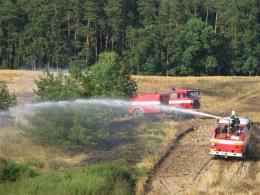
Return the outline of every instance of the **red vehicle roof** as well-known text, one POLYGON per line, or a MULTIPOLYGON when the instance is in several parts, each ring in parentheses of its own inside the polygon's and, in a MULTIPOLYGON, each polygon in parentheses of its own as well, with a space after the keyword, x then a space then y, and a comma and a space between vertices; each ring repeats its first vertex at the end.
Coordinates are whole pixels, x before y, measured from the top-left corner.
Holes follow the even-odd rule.
POLYGON ((168 96, 168 94, 158 93, 148 93, 150 94, 146 93, 141 93, 143 94, 137 94, 134 98, 133 96, 132 100, 145 101, 158 100, 159 102, 160 98, 160 97, 164 96, 168 96))
POLYGON ((198 91, 194 89, 174 89, 176 90, 171 90, 170 93, 175 92, 179 93, 183 93, 191 91, 198 91))

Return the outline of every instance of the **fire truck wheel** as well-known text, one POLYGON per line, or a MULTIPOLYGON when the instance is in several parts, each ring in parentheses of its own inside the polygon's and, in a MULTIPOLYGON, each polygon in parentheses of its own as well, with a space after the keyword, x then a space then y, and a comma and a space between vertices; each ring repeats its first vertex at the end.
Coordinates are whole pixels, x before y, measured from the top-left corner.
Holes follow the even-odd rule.
POLYGON ((138 109, 135 109, 132 114, 133 114, 134 119, 135 118, 138 118, 143 116, 143 114, 142 110, 138 109))

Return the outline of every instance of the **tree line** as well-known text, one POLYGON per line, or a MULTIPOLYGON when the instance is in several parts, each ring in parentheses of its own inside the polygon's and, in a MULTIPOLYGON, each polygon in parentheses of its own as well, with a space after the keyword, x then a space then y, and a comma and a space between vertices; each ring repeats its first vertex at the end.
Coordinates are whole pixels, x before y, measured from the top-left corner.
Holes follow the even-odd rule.
POLYGON ((260 75, 259 56, 260 47, 259 42, 259 20, 260 16, 258 0, 42 0, 0 0, 0 68, 8 68, 12 69, 23 68, 33 69, 48 68, 62 69, 75 66, 80 69, 84 69, 90 67, 98 61, 99 54, 103 52, 115 52, 119 55, 122 62, 130 69, 133 74, 156 75, 260 75))

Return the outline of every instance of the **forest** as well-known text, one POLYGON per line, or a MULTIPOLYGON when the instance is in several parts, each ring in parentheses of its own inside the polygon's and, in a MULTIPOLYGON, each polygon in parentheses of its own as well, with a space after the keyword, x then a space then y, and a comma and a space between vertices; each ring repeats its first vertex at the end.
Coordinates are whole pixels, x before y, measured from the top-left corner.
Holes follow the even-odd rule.
POLYGON ((75 67, 81 70, 89 68, 97 62, 101 52, 115 52, 120 57, 120 61, 134 74, 145 75, 161 75, 180 76, 193 75, 197 76, 210 75, 247 75, 252 76, 260 74, 259 58, 260 54, 259 35, 260 2, 256 0, 0 0, 0 69, 30 69, 34 70, 50 68, 60 70, 75 67))

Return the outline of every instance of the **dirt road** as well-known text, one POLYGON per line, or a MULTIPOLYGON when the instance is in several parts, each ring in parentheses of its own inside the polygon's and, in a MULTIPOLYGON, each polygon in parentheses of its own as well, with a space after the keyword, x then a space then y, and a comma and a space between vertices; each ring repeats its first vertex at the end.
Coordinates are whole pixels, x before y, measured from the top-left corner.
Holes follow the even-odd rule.
POLYGON ((214 123, 213 119, 200 119, 195 122, 196 126, 195 130, 189 133, 181 139, 175 148, 161 166, 154 174, 152 178, 151 187, 151 191, 148 192, 149 195, 158 194, 180 194, 184 192, 188 185, 191 185, 197 179, 201 172, 205 170, 209 166, 210 162, 210 158, 208 154, 208 145, 210 134, 210 130, 214 123))
MULTIPOLYGON (((189 194, 247 194, 249 193, 256 194, 260 193, 259 185, 260 183, 260 161, 254 158, 245 162, 237 159, 220 159, 212 160, 208 154, 209 151, 208 146, 209 142, 210 130, 215 120, 205 119, 200 119, 193 122, 198 124, 197 129, 184 136, 157 170, 153 174, 149 186, 150 190, 146 193, 150 195, 189 194)), ((259 149, 260 140, 254 135, 259 135, 260 131, 260 127, 254 124, 253 131, 252 144, 251 149, 254 157, 260 157, 259 155, 260 147, 259 149)))

